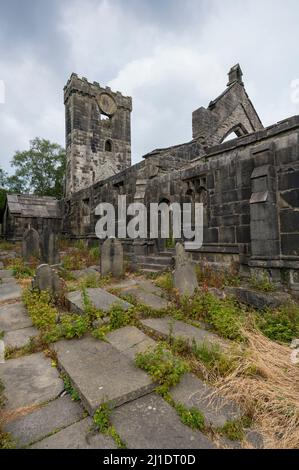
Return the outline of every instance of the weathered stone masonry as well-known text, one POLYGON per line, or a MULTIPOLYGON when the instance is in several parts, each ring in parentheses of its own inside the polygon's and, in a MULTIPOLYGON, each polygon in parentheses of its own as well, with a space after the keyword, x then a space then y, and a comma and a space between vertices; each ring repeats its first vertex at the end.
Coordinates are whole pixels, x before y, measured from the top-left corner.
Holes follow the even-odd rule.
MULTIPOLYGON (((72 238, 95 240, 96 206, 101 202, 110 202, 116 205, 118 195, 126 195, 128 204, 134 201, 149 204, 153 202, 204 202, 204 243, 201 249, 191 251, 194 261, 204 261, 218 268, 236 266, 242 273, 265 272, 275 281, 286 280, 293 289, 299 289, 299 116, 295 116, 264 129, 262 124, 245 90, 241 68, 237 65, 230 70, 226 90, 206 108, 199 108, 193 114, 193 138, 190 142, 163 149, 157 149, 146 155, 140 163, 130 167, 130 116, 132 105, 130 98, 72 75, 65 88, 67 165, 66 184, 66 197, 59 204, 63 222, 62 233, 72 238), (226 142, 222 142, 231 132, 235 132, 239 138, 226 142), (108 116, 109 120, 100 118, 102 113, 108 116)), ((125 252, 132 254, 132 260, 165 250, 165 241, 148 239, 133 241, 128 239, 124 241, 125 252)))
MULTIPOLYGON (((193 138, 191 142, 164 149, 158 149, 145 156, 143 161, 111 177, 72 194, 64 202, 65 220, 64 231, 74 237, 94 238, 95 217, 94 210, 98 203, 102 201, 116 203, 118 194, 126 194, 128 203, 135 201, 154 202, 205 202, 204 244, 202 248, 191 253, 194 260, 203 260, 217 267, 234 265, 246 274, 253 270, 262 270, 277 281, 283 275, 295 289, 298 284, 299 250, 299 117, 294 117, 264 129, 244 87, 241 69, 237 66, 231 69, 227 89, 206 108, 200 108, 193 113, 193 138), (230 132, 235 132, 240 138, 221 143, 230 132)), ((133 244, 129 239, 125 243, 127 252, 146 255, 163 250, 163 240, 155 241, 148 239, 133 244)))
POLYGON ((66 195, 70 194, 119 172, 131 165, 131 139, 130 116, 132 109, 132 101, 130 97, 125 97, 119 92, 113 93, 109 87, 104 88, 95 82, 91 84, 85 79, 80 79, 73 73, 64 90, 64 94, 66 118, 66 141, 67 159, 66 182, 66 195))

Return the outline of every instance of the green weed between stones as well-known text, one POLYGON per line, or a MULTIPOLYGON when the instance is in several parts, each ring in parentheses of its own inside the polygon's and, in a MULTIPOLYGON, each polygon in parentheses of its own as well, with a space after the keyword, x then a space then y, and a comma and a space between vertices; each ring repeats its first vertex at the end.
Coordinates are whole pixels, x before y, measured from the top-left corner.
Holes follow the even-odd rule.
POLYGON ((217 298, 212 294, 203 290, 203 291, 198 292, 191 298, 184 296, 180 299, 180 304, 177 309, 181 311, 184 318, 191 320, 202 320, 210 324, 216 332, 220 334, 222 337, 233 340, 242 340, 241 327, 244 321, 244 313, 240 306, 234 301, 230 299, 221 300, 217 298))
POLYGON ((186 425, 192 429, 196 429, 202 431, 204 430, 205 426, 205 422, 203 414, 197 409, 195 408, 188 408, 184 405, 181 403, 176 403, 174 407, 179 416, 182 423, 186 425))
POLYGON ((250 427, 252 420, 248 417, 245 416, 238 420, 234 420, 228 421, 221 427, 217 429, 218 433, 223 436, 224 436, 232 441, 242 441, 244 438, 244 428, 246 428, 250 427))
POLYGON ((163 343, 159 343, 155 347, 151 348, 143 353, 137 353, 135 360, 135 364, 139 367, 147 372, 151 376, 154 381, 158 382, 159 386, 160 386, 159 391, 164 390, 166 393, 170 387, 176 385, 180 380, 183 374, 189 370, 188 364, 183 360, 173 355, 170 349, 163 343))
POLYGON ((23 292, 23 300, 34 325, 41 330, 41 341, 47 344, 48 343, 54 342, 62 338, 72 339, 70 338, 80 337, 87 332, 90 326, 89 318, 79 315, 66 313, 60 316, 59 313, 49 292, 45 291, 33 291, 28 289, 23 292))
POLYGON ((98 431, 113 438, 118 448, 126 448, 126 444, 122 441, 115 428, 111 423, 111 415, 113 410, 114 409, 107 404, 102 404, 96 411, 93 417, 94 423, 98 431))
POLYGON ((61 373, 61 377, 63 381, 65 391, 69 393, 70 396, 73 401, 80 401, 80 396, 76 389, 72 386, 70 379, 66 374, 61 373))

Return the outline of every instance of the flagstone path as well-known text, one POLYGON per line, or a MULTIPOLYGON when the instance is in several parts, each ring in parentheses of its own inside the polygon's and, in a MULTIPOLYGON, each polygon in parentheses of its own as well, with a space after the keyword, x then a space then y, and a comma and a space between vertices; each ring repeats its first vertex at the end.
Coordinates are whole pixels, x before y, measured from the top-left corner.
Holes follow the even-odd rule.
MULTIPOLYGON (((174 408, 154 391, 156 385, 145 372, 135 366, 135 355, 154 345, 155 341, 136 327, 128 326, 109 333, 105 342, 87 335, 80 339, 63 340, 49 346, 57 355, 57 363, 43 352, 26 355, 0 363, 0 377, 5 389, 6 403, 2 413, 2 429, 11 434, 18 448, 49 449, 58 448, 113 449, 117 446, 112 438, 95 430, 92 417, 97 408, 104 403, 113 403, 111 421, 120 437, 128 448, 177 449, 203 449, 216 447, 215 443, 203 433, 182 424, 174 408), (71 383, 80 396, 81 401, 72 401, 66 390, 61 376, 62 372, 68 375, 71 383)), ((0 270, 0 330, 4 333, 3 340, 6 348, 21 348, 39 333, 34 327, 21 300, 21 289, 9 270, 0 270)), ((233 419, 239 419, 243 414, 233 402, 227 402, 222 397, 208 398, 215 391, 189 372, 170 392, 175 402, 200 409, 209 425, 220 426, 233 419)), ((162 308, 167 304, 160 291, 149 281, 131 283, 125 289, 144 302, 162 308)), ((223 342, 211 333, 176 321, 172 327, 173 333, 189 340, 223 342)), ((101 289, 89 289, 90 298, 97 307, 106 310, 116 301, 129 309, 129 304, 101 289)), ((142 320, 143 326, 163 336, 168 335, 170 318, 142 320)), ((71 293, 68 298, 74 309, 83 313, 82 298, 76 293, 71 293)))

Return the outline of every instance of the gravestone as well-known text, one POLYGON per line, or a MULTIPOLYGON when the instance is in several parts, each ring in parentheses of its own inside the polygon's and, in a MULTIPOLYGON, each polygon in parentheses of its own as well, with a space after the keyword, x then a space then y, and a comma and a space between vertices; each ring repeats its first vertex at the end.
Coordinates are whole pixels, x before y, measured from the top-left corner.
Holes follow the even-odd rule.
POLYGON ((110 273, 111 273, 113 277, 120 277, 123 275, 124 269, 123 248, 121 243, 118 239, 114 238, 109 238, 104 241, 101 248, 101 271, 102 277, 110 273))
POLYGON ((45 227, 42 233, 41 238, 41 249, 42 259, 43 263, 46 263, 50 265, 54 265, 59 263, 60 261, 57 236, 49 227, 45 227))
POLYGON ((49 291, 51 294, 58 295, 63 291, 63 282, 60 278, 56 271, 47 264, 42 264, 36 269, 36 274, 32 283, 33 288, 37 289, 41 291, 49 291))
POLYGON ((24 260, 28 260, 33 257, 39 259, 41 254, 40 249, 40 239, 39 234, 34 228, 30 227, 25 232, 23 236, 22 245, 22 256, 24 260))
POLYGON ((177 243, 176 246, 175 267, 174 278, 174 287, 178 290, 181 295, 192 295, 197 287, 198 289, 198 283, 194 265, 186 253, 184 247, 181 243, 177 243))

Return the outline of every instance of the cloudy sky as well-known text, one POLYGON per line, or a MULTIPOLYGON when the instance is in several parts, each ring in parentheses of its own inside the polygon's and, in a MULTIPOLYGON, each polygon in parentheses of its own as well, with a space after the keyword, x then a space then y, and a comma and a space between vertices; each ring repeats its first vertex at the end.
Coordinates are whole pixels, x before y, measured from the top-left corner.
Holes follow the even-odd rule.
POLYGON ((15 151, 28 148, 30 139, 39 136, 64 144, 64 110, 62 89, 72 71, 133 97, 132 130, 132 153, 134 162, 139 161, 145 153, 155 148, 191 140, 191 112, 201 105, 205 106, 226 87, 228 69, 239 61, 243 70, 246 88, 264 124, 268 125, 295 114, 299 114, 299 27, 299 0, 187 0, 0 0, 0 166, 9 171, 9 163, 15 151))

